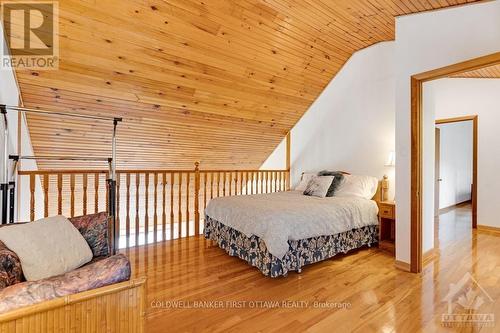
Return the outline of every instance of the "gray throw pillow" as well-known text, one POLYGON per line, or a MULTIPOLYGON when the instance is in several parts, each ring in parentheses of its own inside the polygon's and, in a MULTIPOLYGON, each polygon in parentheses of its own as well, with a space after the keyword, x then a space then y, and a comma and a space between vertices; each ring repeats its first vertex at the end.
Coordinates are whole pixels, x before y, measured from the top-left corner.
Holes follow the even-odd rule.
POLYGON ((323 198, 325 197, 328 190, 334 178, 333 176, 315 176, 313 177, 312 177, 307 186, 303 194, 307 196, 313 196, 323 198))
POLYGON ((326 197, 333 197, 335 192, 343 182, 345 177, 344 178, 344 174, 340 171, 331 171, 323 170, 318 173, 318 176, 334 176, 334 179, 327 192, 326 197))

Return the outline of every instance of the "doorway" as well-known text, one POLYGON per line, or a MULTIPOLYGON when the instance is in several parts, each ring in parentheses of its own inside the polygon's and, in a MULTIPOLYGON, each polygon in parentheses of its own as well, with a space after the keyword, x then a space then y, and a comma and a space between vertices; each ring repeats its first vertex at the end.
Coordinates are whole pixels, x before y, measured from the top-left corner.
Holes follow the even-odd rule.
POLYGON ((470 202, 471 206, 471 214, 472 228, 477 228, 477 179, 478 173, 477 169, 478 133, 478 115, 454 118, 442 119, 436 120, 435 137, 436 148, 435 153, 435 217, 456 207, 470 202))
MULTIPOLYGON (((423 104, 423 87, 424 83, 439 79, 448 77, 500 64, 500 52, 496 53, 437 69, 411 76, 411 168, 410 191, 411 203, 410 212, 411 218, 410 243, 410 271, 416 273, 421 272, 422 268, 423 248, 423 197, 422 193, 423 187, 423 125, 424 121, 423 104)), ((477 204, 477 188, 473 195, 477 204)), ((477 220, 477 215, 473 218, 477 220)), ((477 185, 477 181, 473 182, 477 185)))

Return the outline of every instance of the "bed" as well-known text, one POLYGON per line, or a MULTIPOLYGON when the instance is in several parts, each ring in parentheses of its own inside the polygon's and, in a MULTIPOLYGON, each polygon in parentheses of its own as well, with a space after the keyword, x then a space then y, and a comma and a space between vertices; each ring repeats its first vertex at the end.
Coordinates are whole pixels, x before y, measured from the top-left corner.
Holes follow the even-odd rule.
POLYGON ((321 261, 342 253, 365 246, 370 246, 378 241, 378 209, 376 201, 358 197, 332 197, 320 198, 303 195, 301 191, 289 191, 285 192, 216 198, 210 201, 206 209, 204 234, 206 238, 215 242, 230 255, 238 257, 259 269, 263 274, 271 277, 286 276, 289 271, 301 272, 303 266, 321 261))

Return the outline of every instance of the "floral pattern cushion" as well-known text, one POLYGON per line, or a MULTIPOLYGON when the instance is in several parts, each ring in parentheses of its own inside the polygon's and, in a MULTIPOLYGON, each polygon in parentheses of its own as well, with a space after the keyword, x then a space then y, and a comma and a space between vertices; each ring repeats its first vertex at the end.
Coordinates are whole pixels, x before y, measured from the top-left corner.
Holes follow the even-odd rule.
POLYGON ((24 281, 20 260, 16 253, 7 248, 4 243, 0 241, 0 289, 2 289, 9 286, 24 281))
POLYGON ((69 219, 82 235, 89 245, 92 251, 94 257, 109 255, 108 230, 108 216, 107 212, 103 212, 99 213, 70 218, 69 219))
POLYGON ((346 253, 351 250, 367 245, 368 246, 378 242, 378 225, 373 225, 367 226, 334 235, 323 236, 299 240, 293 240, 289 241, 289 250, 282 259, 277 258, 269 253, 264 242, 258 237, 254 235, 248 237, 236 230, 221 223, 215 220, 206 215, 204 233, 206 238, 214 241, 231 256, 236 256, 246 261, 251 265, 257 267, 264 275, 272 277, 286 276, 289 271, 301 271, 302 266, 318 262, 334 256, 340 253, 346 253))
POLYGON ((92 263, 62 275, 36 281, 32 281, 20 283, 7 287, 0 291, 0 313, 4 313, 16 309, 56 298, 89 290, 129 280, 131 272, 130 263, 127 257, 122 254, 118 254, 92 263))

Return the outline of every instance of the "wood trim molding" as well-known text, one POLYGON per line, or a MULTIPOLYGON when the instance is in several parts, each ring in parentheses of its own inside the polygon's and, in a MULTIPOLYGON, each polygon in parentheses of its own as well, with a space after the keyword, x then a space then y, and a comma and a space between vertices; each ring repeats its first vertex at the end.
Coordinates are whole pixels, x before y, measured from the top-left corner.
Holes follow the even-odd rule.
MULTIPOLYGON (((411 88, 411 164, 411 184, 410 188, 411 202, 411 222, 410 231, 411 271, 416 273, 421 272, 422 268, 422 199, 421 195, 422 185, 422 156, 423 144, 422 140, 423 126, 422 97, 423 99, 423 83, 434 80, 489 66, 495 65, 500 63, 500 52, 488 55, 414 75, 410 78, 411 88)), ((477 151, 473 154, 477 160, 477 151)), ((477 121, 475 127, 477 132, 477 121)))
POLYGON ((422 200, 420 192, 422 188, 422 169, 423 165, 422 160, 422 132, 423 112, 421 111, 422 105, 422 82, 412 76, 411 81, 411 187, 410 191, 411 195, 411 223, 410 230, 411 234, 410 259, 410 271, 417 273, 421 271, 422 267, 422 200))
POLYGON ((423 254, 423 259, 422 259, 424 267, 426 265, 438 257, 439 249, 435 247, 427 251, 423 254))
POLYGON ((483 225, 477 225, 477 230, 480 231, 495 233, 500 234, 500 227, 496 227, 483 225))
MULTIPOLYGON (((477 228, 477 208, 478 186, 477 188, 478 180, 478 115, 472 115, 468 116, 465 116, 443 119, 436 120, 436 124, 443 124, 460 122, 465 121, 473 121, 473 162, 472 197, 471 199, 472 203, 472 228, 477 228)), ((459 206, 460 204, 454 205, 459 206)))
POLYGON ((291 165, 291 132, 288 132, 286 136, 286 153, 285 170, 290 171, 291 165))
POLYGON ((475 115, 471 115, 469 116, 465 116, 457 117, 442 119, 438 119, 434 122, 437 124, 442 124, 459 122, 466 121, 474 121, 479 116, 475 115))
POLYGON ((444 208, 439 209, 439 214, 443 214, 451 211, 455 209, 463 206, 470 205, 472 204, 472 200, 469 200, 462 202, 452 205, 449 206, 444 208))
POLYGON ((396 260, 395 260, 394 264, 395 268, 408 272, 412 271, 411 270, 410 264, 402 261, 396 260))
POLYGON ((447 77, 465 72, 474 70, 495 65, 500 63, 500 52, 496 52, 488 55, 472 59, 447 66, 429 71, 413 75, 412 78, 418 81, 425 82, 447 77))

